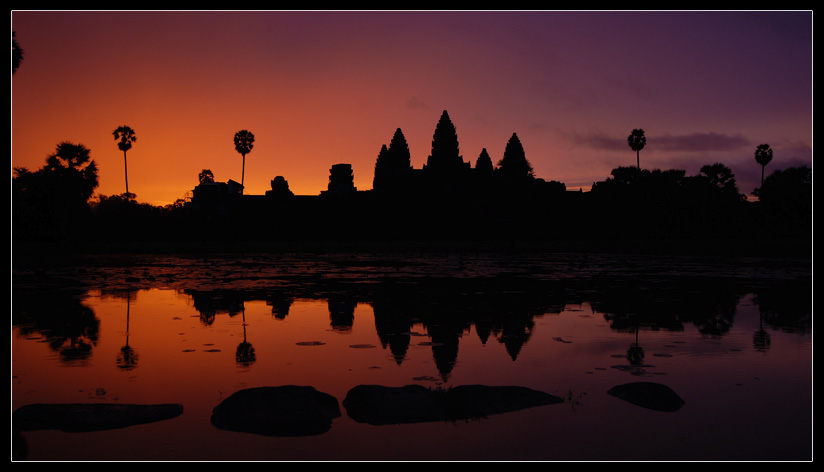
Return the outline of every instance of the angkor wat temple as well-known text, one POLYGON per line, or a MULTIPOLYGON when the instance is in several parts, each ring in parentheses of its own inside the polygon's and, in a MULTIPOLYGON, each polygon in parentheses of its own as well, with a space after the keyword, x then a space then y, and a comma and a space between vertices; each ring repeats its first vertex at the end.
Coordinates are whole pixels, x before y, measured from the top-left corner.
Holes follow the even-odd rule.
POLYGON ((762 192, 758 202, 749 202, 739 193, 731 173, 724 179, 714 179, 712 175, 687 176, 683 170, 647 170, 636 167, 617 167, 605 181, 594 182, 591 191, 567 191, 564 183, 536 178, 517 135, 513 133, 499 162, 495 166, 485 148, 473 164, 462 157, 454 125, 445 110, 435 128, 430 155, 420 170, 412 167, 409 148, 401 129, 397 129, 389 144, 381 146, 375 165, 372 190, 357 190, 351 164, 332 165, 327 190, 312 196, 293 195, 284 176, 275 177, 265 195, 244 195, 238 183, 201 182, 187 206, 187 228, 198 228, 199 234, 248 239, 353 240, 447 240, 460 241, 483 240, 512 241, 517 240, 616 241, 632 239, 688 239, 707 241, 771 238, 808 238, 811 233, 811 177, 793 179, 779 191, 762 192))
POLYGON ((495 168, 485 148, 477 158, 474 167, 461 156, 455 128, 445 110, 435 128, 431 153, 421 170, 413 168, 409 149, 401 128, 397 129, 388 145, 382 145, 376 160, 372 189, 358 190, 354 184, 354 173, 350 164, 342 163, 331 166, 327 189, 318 195, 294 195, 283 175, 271 179, 271 188, 262 195, 245 195, 237 182, 202 181, 193 191, 191 201, 186 204, 190 214, 201 221, 217 225, 229 225, 305 236, 307 231, 330 231, 338 238, 349 235, 361 237, 376 230, 379 234, 418 238, 427 234, 464 233, 468 231, 490 231, 501 222, 502 215, 509 220, 521 213, 514 205, 523 209, 534 203, 560 198, 568 192, 561 182, 548 182, 535 177, 517 135, 513 134, 508 143, 503 157, 495 168))

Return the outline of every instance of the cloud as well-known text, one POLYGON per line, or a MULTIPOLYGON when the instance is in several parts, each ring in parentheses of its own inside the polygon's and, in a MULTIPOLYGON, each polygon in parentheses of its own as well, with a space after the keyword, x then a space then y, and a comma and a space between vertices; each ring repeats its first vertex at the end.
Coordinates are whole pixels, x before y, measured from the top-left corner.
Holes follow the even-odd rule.
MULTIPOLYGON (((711 132, 709 133, 695 133, 684 135, 654 135, 646 134, 647 142, 646 147, 669 152, 689 152, 734 151, 744 149, 753 146, 752 142, 741 135, 730 135, 711 132)), ((577 146, 601 150, 624 151, 627 146, 626 137, 616 137, 600 132, 588 133, 590 134, 566 133, 561 134, 565 139, 577 146)))
POLYGON ((653 146, 664 151, 697 152, 722 151, 733 151, 746 148, 752 146, 752 142, 741 135, 732 136, 724 134, 723 133, 694 133, 687 135, 677 135, 647 136, 647 146, 653 146))
POLYGON ((773 163, 781 165, 783 169, 787 167, 805 166, 812 167, 812 149, 809 143, 801 141, 784 140, 778 142, 772 147, 775 153, 773 163))
POLYGON ((613 137, 601 132, 597 132, 586 134, 564 132, 560 132, 561 137, 566 141, 570 143, 575 147, 589 148, 599 150, 620 151, 624 151, 627 146, 626 138, 619 138, 613 137))
POLYGON ((422 99, 412 96, 414 97, 409 98, 405 104, 405 108, 410 109, 428 109, 430 108, 422 99))

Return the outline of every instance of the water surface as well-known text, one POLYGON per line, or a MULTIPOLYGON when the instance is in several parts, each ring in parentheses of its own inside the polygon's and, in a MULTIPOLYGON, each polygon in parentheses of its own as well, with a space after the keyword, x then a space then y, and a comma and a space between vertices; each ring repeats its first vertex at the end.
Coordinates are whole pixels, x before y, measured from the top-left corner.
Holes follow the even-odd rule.
POLYGON ((226 256, 100 257, 45 272, 16 273, 13 295, 12 409, 38 404, 181 405, 180 415, 142 424, 80 432, 41 427, 20 432, 27 460, 812 460, 811 289, 808 265, 748 259, 722 261, 691 258, 607 258, 591 255, 492 255, 441 254, 377 256, 326 254, 307 256, 250 254, 226 256), (365 385, 395 387, 418 385, 438 391, 473 385, 523 387, 556 396, 561 402, 470 418, 375 425, 355 419, 342 402, 354 388, 365 385), (262 387, 307 386, 335 398, 341 411, 323 432, 299 435, 231 431, 215 425, 211 417, 217 406, 237 392, 262 387), (653 401, 632 402, 609 393, 614 387, 642 382, 668 387, 683 403, 668 411, 656 409, 653 401))

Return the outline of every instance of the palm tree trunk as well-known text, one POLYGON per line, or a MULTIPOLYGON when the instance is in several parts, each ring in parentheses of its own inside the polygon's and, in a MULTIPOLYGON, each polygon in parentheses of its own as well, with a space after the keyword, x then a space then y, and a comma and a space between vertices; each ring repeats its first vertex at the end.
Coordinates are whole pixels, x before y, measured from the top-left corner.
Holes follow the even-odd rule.
POLYGON ((640 150, 637 150, 637 167, 640 171, 640 150))
POLYGON ((243 193, 244 184, 245 170, 245 154, 242 155, 242 160, 243 164, 242 169, 241 190, 241 193, 243 193))
POLYGON ((128 184, 127 165, 126 152, 124 149, 124 172, 126 187, 126 197, 128 200, 130 196, 128 188, 128 184))

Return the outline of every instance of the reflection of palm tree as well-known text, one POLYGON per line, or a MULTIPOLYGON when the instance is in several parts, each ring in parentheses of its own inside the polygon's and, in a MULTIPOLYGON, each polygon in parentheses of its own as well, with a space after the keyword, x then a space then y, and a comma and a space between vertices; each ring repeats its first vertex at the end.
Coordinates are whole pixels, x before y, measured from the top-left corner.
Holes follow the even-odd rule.
POLYGON ((128 188, 127 163, 126 158, 126 152, 132 147, 132 143, 136 141, 136 138, 134 130, 127 126, 120 126, 113 131, 115 141, 119 139, 118 148, 124 152, 124 166, 126 189, 126 199, 130 198, 130 194, 128 188))
POLYGON ((762 144, 757 147, 755 153, 755 159, 758 164, 762 166, 761 186, 763 187, 764 181, 764 173, 766 165, 772 160, 773 154, 772 150, 768 144, 762 144))
POLYGON ((126 333, 126 343, 121 349, 117 362, 119 368, 123 370, 131 370, 136 367, 138 358, 137 354, 129 344, 129 332, 130 310, 130 306, 131 292, 127 292, 126 333))
POLYGON ((639 345, 639 327, 636 327, 636 336, 635 343, 631 344, 627 352, 627 357, 631 365, 640 365, 643 361, 644 356, 644 352, 643 348, 639 345))
POLYGON ((245 156, 252 150, 254 141, 254 134, 246 130, 241 130, 236 133, 234 137, 235 150, 242 155, 243 163, 241 185, 241 192, 244 184, 245 168, 245 156))
POLYGON ((769 349, 771 341, 769 333, 763 329, 763 316, 760 310, 759 312, 759 330, 754 333, 753 340, 753 345, 755 349, 760 352, 765 352, 769 349))
POLYGON ((644 135, 644 129, 633 129, 631 133, 628 137, 628 144, 633 151, 636 151, 637 155, 637 166, 640 170, 640 150, 644 148, 646 143, 646 139, 644 135))
POLYGON ((243 341, 238 346, 236 352, 236 362, 240 365, 248 367, 256 361, 255 351, 253 347, 246 339, 246 333, 245 310, 242 310, 243 341))

